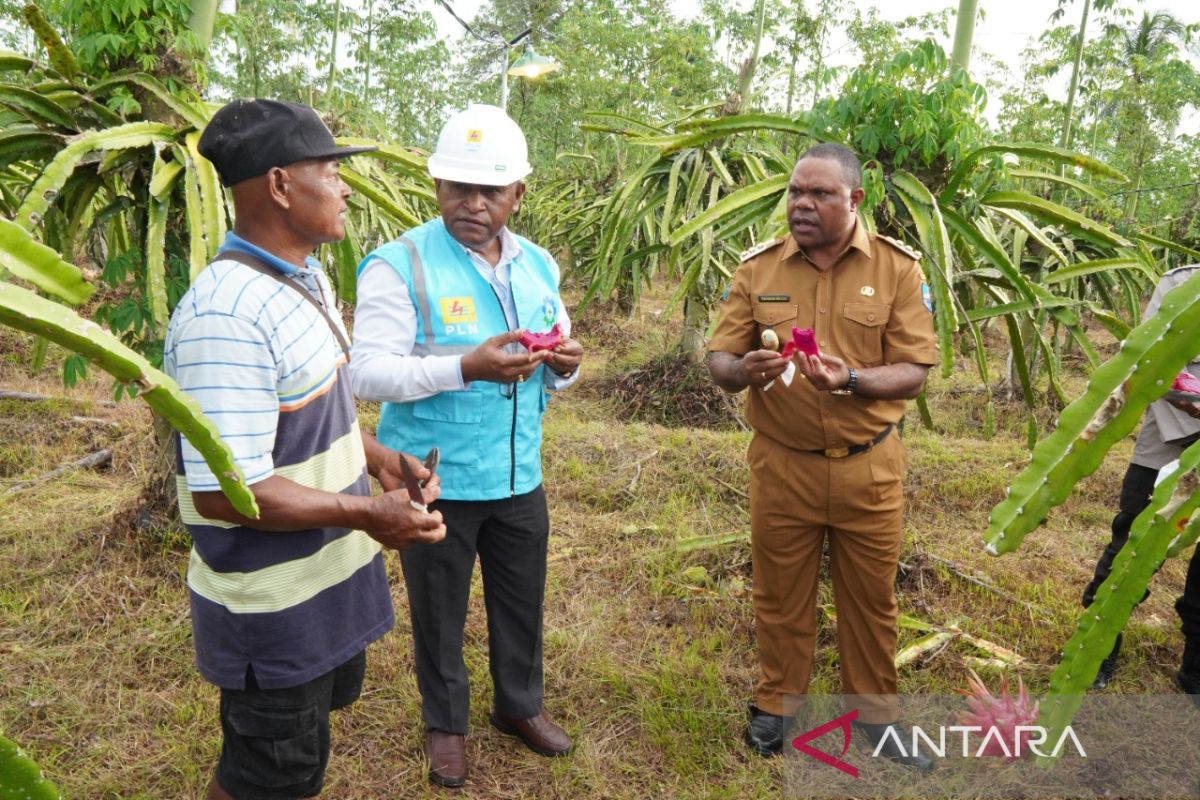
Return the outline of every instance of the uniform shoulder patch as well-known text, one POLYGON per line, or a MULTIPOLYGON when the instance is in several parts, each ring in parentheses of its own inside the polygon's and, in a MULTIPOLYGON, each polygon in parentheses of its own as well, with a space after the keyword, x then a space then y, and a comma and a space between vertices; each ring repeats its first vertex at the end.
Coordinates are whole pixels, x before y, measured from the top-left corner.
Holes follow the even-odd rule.
POLYGON ((906 244, 896 239, 880 234, 876 234, 876 238, 889 244, 907 256, 918 262, 921 258, 921 254, 906 244))
POLYGON ((760 243, 742 252, 740 256, 740 262, 745 262, 782 243, 786 237, 781 238, 760 243))

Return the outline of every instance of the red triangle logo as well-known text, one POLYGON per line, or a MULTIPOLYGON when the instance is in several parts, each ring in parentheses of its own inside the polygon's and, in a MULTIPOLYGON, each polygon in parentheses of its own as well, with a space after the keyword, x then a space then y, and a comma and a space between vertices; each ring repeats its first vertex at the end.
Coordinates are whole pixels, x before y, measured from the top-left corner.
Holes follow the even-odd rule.
POLYGON ((795 737, 792 741, 793 748, 814 758, 821 762, 834 767, 857 779, 859 772, 857 768, 839 758, 812 747, 808 743, 832 731, 840 729, 843 734, 843 747, 840 756, 845 756, 850 745, 852 729, 851 724, 858 716, 858 709, 853 710, 795 737))

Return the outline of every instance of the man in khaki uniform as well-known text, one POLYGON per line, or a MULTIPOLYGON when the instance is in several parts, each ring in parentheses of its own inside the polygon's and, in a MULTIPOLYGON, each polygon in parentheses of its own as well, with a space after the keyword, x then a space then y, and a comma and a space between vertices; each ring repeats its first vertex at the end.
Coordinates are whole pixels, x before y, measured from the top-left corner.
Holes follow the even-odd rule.
POLYGON ((907 399, 917 396, 937 355, 929 296, 915 252, 864 230, 855 213, 864 196, 858 159, 841 145, 820 144, 801 155, 789 182, 787 211, 791 236, 747 252, 720 307, 720 320, 710 345, 709 367, 716 383, 729 392, 750 388, 746 414, 755 434, 749 449, 754 606, 761 673, 745 740, 760 755, 778 753, 800 699, 808 690, 816 630, 816 597, 823 541, 828 537, 844 693, 872 697, 859 704, 858 724, 872 742, 885 741, 881 754, 926 769, 930 760, 896 752, 886 727, 897 723, 895 648, 898 611, 893 589, 901 543, 905 452, 893 428, 904 414, 907 399), (799 378, 785 384, 788 361, 760 344, 763 331, 772 328, 783 342, 791 339, 791 327, 814 328, 821 356, 796 355, 799 378))

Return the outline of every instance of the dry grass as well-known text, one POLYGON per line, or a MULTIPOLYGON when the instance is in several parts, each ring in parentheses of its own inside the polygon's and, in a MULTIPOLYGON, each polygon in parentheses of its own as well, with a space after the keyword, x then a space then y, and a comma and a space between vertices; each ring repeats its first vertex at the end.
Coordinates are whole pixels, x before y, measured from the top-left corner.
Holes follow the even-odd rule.
MULTIPOLYGON (((468 625, 466 656, 473 678, 471 776, 462 798, 776 798, 782 791, 781 764, 749 756, 739 739, 755 675, 747 542, 745 431, 680 428, 616 420, 612 395, 602 387, 671 338, 671 329, 649 316, 628 320, 582 319, 576 330, 590 352, 580 385, 552 404, 546 420, 546 482, 554 525, 546 617, 547 707, 580 742, 568 759, 541 759, 485 724, 490 701, 482 605, 477 586, 468 625), (678 547, 681 540, 734 534, 732 542, 690 550, 678 547)), ((106 472, 80 474, 0 499, 0 663, 0 731, 24 744, 69 796, 84 798, 187 798, 200 796, 219 747, 215 692, 193 670, 184 573, 187 552, 176 539, 113 532, 113 518, 137 499, 153 454, 148 416, 139 404, 106 405, 108 382, 97 378, 60 403, 5 403, 0 412, 0 480, 11 482, 37 475, 105 445, 117 455, 106 472), (67 424, 71 415, 103 416, 119 426, 67 424)), ((1002 406, 994 439, 981 439, 980 397, 965 370, 930 388, 937 432, 923 431, 911 414, 905 435, 910 451, 910 510, 899 592, 903 612, 935 624, 959 620, 969 632, 1017 651, 1030 660, 1020 674, 1033 690, 1041 689, 1073 624, 1080 592, 1103 543, 1128 449, 1115 453, 1014 557, 986 557, 978 539, 988 512, 1024 460, 1025 410, 1002 406), (956 573, 973 573, 1014 599, 982 589, 956 573)), ((432 797, 451 794, 428 786, 420 750, 420 724, 403 587, 395 557, 391 558, 398 628, 371 649, 366 692, 360 702, 337 717, 326 797, 338 798, 432 797)), ((1156 578, 1153 596, 1135 612, 1116 690, 1167 692, 1181 645, 1170 603, 1182 586, 1183 564, 1174 562, 1156 578)), ((948 694, 965 683, 964 657, 977 653, 957 641, 902 671, 901 691, 948 694)), ((0 386, 62 395, 56 375, 24 376, 24 341, 0 338, 0 386)), ((836 657, 830 625, 822 626, 813 691, 837 691, 836 657)), ((376 409, 364 405, 364 420, 372 424, 376 409)), ((904 630, 902 646, 918 634, 904 630)))

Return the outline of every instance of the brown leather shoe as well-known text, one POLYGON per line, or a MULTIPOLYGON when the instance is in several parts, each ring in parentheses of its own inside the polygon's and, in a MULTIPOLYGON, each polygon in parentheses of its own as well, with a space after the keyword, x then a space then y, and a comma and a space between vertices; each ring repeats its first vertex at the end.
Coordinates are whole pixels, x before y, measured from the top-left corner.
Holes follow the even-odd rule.
POLYGON ((574 744, 568 735, 543 711, 535 717, 517 720, 504 717, 495 712, 491 714, 490 721, 495 728, 505 734, 516 736, 522 740, 526 746, 535 752, 545 756, 553 757, 567 755, 573 750, 574 744))
POLYGON ((429 776, 430 781, 438 785, 449 788, 456 788, 464 786, 467 769, 465 747, 465 736, 437 730, 430 730, 425 733, 424 750, 430 765, 429 776))

